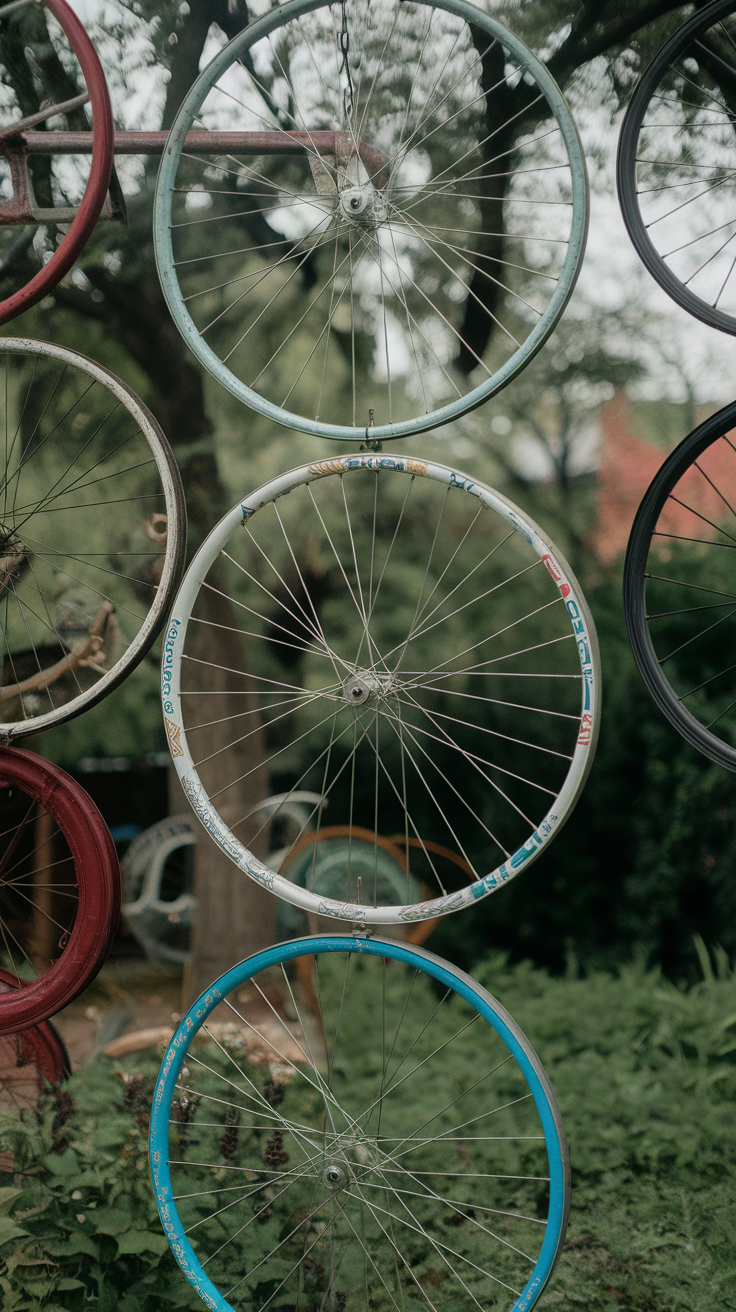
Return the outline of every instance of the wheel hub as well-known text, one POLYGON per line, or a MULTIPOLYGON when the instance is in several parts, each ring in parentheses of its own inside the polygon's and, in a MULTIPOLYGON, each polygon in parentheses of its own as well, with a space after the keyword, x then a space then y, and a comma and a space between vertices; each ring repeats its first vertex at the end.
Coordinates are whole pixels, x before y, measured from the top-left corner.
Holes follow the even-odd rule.
POLYGON ((13 529, 0 524, 0 587, 9 587, 14 578, 16 578, 26 560, 28 553, 28 549, 13 529))
POLYGON ((335 1191, 344 1187, 348 1182, 348 1175, 344 1166, 335 1162, 330 1162, 325 1168, 323 1172, 323 1180, 326 1186, 335 1191))
POLYGON ((340 192, 339 203, 343 216, 359 224, 376 226, 385 221, 387 214, 387 207, 384 199, 376 190, 370 182, 364 185, 346 187, 340 192))
POLYGON ((326 1148, 322 1169, 322 1181, 329 1190, 338 1192, 346 1188, 359 1186, 366 1175, 371 1176, 385 1164, 385 1155, 381 1153, 374 1139, 353 1130, 335 1136, 326 1148))
POLYGON ((394 688, 394 678, 389 675, 378 675, 371 671, 363 671, 355 674, 343 683, 345 697, 349 704, 358 707, 370 701, 383 700, 394 688))

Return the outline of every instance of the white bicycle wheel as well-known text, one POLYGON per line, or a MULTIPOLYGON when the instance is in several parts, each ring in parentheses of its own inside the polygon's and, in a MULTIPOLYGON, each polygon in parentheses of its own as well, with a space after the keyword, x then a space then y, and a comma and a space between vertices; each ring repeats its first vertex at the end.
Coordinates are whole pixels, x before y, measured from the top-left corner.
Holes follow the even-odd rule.
POLYGON ((7 743, 69 720, 96 703, 120 683, 147 653, 161 628, 183 570, 186 541, 186 518, 182 485, 174 456, 157 422, 132 390, 112 373, 72 350, 33 340, 3 337, 0 341, 0 444, 3 468, 0 490, 0 737, 7 743))
POLYGON ((163 706, 170 747, 185 792, 207 831, 248 875, 303 909, 353 922, 394 923, 446 914, 492 892, 536 857, 568 816, 588 774, 600 713, 597 645, 591 617, 570 569, 536 526, 500 494, 450 468, 425 460, 368 454, 317 461, 281 475, 251 494, 225 516, 201 546, 184 578, 164 642, 163 706), (323 804, 329 802, 329 823, 369 829, 378 837, 403 833, 407 858, 403 901, 390 881, 357 877, 347 857, 341 897, 310 874, 300 888, 256 859, 249 848, 266 839, 254 803, 265 785, 285 796, 308 787, 322 799, 313 809, 318 840, 323 804), (449 886, 432 854, 438 844, 459 853, 472 871, 449 886), (417 848, 435 874, 437 897, 422 901, 410 861, 417 848))

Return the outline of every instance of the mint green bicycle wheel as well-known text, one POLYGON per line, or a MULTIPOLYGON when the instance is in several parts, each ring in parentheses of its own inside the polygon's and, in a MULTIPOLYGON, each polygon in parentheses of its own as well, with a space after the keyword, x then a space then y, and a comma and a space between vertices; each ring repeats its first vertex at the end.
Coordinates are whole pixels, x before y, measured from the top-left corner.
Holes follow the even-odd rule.
POLYGON ((156 252, 163 289, 178 328, 202 363, 233 394, 269 419, 320 436, 353 441, 398 437, 439 426, 480 405, 518 374, 550 335, 571 294, 581 262, 587 226, 587 185, 583 152, 565 100, 542 64, 503 26, 464 0, 292 1, 270 10, 221 50, 195 82, 174 122, 158 175, 155 215, 156 252))

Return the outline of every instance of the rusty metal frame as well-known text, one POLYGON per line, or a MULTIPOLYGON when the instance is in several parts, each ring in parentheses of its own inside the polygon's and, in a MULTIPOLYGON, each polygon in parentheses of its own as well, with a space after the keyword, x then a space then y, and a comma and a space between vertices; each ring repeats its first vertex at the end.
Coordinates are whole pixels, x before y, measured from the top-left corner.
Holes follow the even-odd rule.
MULTIPOLYGON (((0 200, 0 226, 70 222, 78 211, 73 207, 40 208, 36 203, 28 158, 38 155, 77 155, 92 154, 93 132, 52 131, 34 130, 35 123, 83 102, 87 97, 80 97, 73 102, 50 107, 10 128, 0 129, 0 156, 8 161, 13 194, 11 198, 0 200)), ((321 160, 327 157, 335 162, 335 167, 358 155, 371 181, 380 189, 387 185, 389 161, 380 150, 341 131, 215 131, 197 130, 187 133, 184 150, 193 154, 212 154, 240 157, 271 155, 309 156, 321 160)), ((168 137, 167 131, 115 131, 114 136, 114 154, 155 156, 163 154, 168 137)), ((107 217, 122 217, 109 196, 103 213, 107 217)))

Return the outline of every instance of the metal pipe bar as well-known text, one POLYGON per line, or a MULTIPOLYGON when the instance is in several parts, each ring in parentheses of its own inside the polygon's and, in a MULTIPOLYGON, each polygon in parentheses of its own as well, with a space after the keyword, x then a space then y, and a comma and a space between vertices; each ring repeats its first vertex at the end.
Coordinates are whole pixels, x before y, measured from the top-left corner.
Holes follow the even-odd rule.
MULTIPOLYGON (((190 153, 285 154, 299 154, 308 148, 320 154, 335 154, 335 138, 347 135, 333 131, 304 132, 262 131, 244 132, 195 130, 187 134, 184 148, 190 153)), ((91 154, 93 133, 71 131, 35 132, 29 130, 20 134, 30 154, 91 154)), ((162 154, 168 137, 167 131, 115 131, 115 153, 153 155, 162 154)))
MULTIPOLYGON (((240 155, 297 154, 307 151, 321 155, 349 155, 355 152, 352 138, 348 133, 331 130, 305 131, 217 131, 195 130, 186 135, 184 149, 194 154, 227 153, 240 155)), ((93 132, 54 131, 50 132, 29 130, 19 133, 29 154, 89 154, 92 149, 93 132)), ((115 153, 155 155, 162 154, 168 137, 167 131, 116 131, 114 135, 115 153)), ((381 164, 387 162, 383 153, 361 142, 358 147, 361 155, 365 151, 375 155, 381 164)))
MULTIPOLYGON (((217 131, 195 130, 186 134, 184 151, 194 154, 221 154, 242 156, 307 154, 332 157, 341 162, 358 154, 371 180, 382 189, 389 179, 388 158, 381 150, 363 141, 356 143, 349 133, 334 130, 296 131, 273 130, 263 131, 217 131)), ((29 154, 91 154, 93 133, 61 131, 48 132, 28 130, 17 135, 29 154)), ((116 131, 114 135, 115 154, 151 155, 162 154, 168 137, 167 131, 116 131)))

